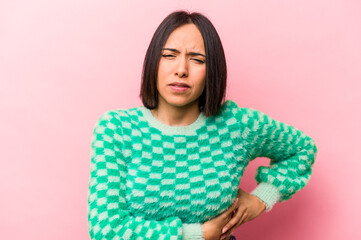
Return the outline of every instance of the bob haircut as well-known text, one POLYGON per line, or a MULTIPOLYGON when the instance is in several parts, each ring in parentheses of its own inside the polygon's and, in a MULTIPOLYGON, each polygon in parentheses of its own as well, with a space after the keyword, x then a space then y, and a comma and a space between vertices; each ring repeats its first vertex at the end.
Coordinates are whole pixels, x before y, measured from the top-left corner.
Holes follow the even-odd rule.
POLYGON ((141 88, 139 97, 140 97, 145 107, 152 110, 158 106, 158 101, 157 78, 159 63, 163 48, 169 36, 177 28, 186 24, 195 24, 199 30, 203 38, 206 56, 206 71, 205 88, 199 98, 199 109, 208 117, 217 114, 224 100, 226 87, 227 73, 226 61, 222 44, 217 32, 210 20, 200 13, 196 12, 190 13, 182 10, 175 11, 168 15, 161 23, 156 30, 153 36, 145 56, 143 66, 141 88))

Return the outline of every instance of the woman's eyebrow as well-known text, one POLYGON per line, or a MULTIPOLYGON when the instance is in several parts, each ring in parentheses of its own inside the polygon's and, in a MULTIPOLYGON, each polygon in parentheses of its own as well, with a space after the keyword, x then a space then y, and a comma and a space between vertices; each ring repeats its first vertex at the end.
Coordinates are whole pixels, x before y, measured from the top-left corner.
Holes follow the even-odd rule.
MULTIPOLYGON (((206 57, 206 56, 200 53, 192 52, 191 52, 186 55, 196 56, 200 55, 201 56, 206 57)), ((170 48, 164 48, 161 50, 167 50, 172 51, 176 53, 180 53, 180 51, 176 49, 170 48)))

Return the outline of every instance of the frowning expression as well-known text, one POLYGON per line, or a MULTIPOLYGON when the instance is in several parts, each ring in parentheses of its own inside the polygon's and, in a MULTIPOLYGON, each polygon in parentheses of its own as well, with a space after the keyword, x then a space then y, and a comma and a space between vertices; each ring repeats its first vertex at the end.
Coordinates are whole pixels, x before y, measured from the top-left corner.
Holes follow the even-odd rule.
POLYGON ((176 29, 171 33, 162 50, 158 71, 157 86, 159 97, 159 107, 167 107, 171 106, 176 107, 183 107, 195 104, 198 104, 198 99, 202 93, 205 87, 206 69, 206 57, 204 44, 202 35, 195 24, 186 24, 176 29))

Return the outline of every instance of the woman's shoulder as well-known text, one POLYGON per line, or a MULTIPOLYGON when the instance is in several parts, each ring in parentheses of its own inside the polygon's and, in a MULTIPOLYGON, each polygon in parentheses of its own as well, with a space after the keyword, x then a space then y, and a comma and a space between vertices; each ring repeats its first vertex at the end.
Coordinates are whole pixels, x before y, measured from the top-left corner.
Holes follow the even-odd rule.
POLYGON ((97 122, 105 120, 115 122, 120 122, 124 123, 133 121, 137 119, 141 114, 141 106, 136 106, 138 107, 124 108, 117 108, 109 109, 100 114, 100 116, 97 122))
POLYGON ((264 113, 251 107, 242 106, 234 101, 235 100, 228 99, 222 104, 221 109, 219 115, 226 116, 231 116, 235 117, 238 121, 245 123, 252 119, 258 119, 262 116, 265 115, 264 113))
POLYGON ((229 99, 227 99, 222 105, 223 108, 229 109, 235 111, 258 111, 255 109, 250 107, 242 106, 234 101, 235 100, 229 99))
POLYGON ((247 111, 248 108, 242 107, 239 106, 234 100, 228 99, 221 105, 220 112, 220 114, 225 114, 229 112, 233 113, 233 115, 237 115, 243 112, 247 111))

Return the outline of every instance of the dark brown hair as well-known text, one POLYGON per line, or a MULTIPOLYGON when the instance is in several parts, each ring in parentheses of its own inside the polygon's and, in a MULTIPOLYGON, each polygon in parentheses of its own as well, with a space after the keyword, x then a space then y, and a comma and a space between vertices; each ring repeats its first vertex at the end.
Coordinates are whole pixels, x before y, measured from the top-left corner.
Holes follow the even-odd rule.
POLYGON ((191 13, 182 10, 175 11, 168 15, 161 23, 156 30, 153 36, 145 56, 143 66, 141 88, 139 97, 140 97, 145 107, 152 110, 158 106, 158 99, 157 80, 158 68, 162 50, 170 34, 177 28, 185 24, 194 23, 201 33, 204 42, 206 57, 206 73, 205 88, 199 99, 199 109, 207 116, 215 115, 219 110, 224 100, 225 96, 227 73, 226 61, 222 44, 217 32, 210 20, 200 13, 196 12, 191 13))

